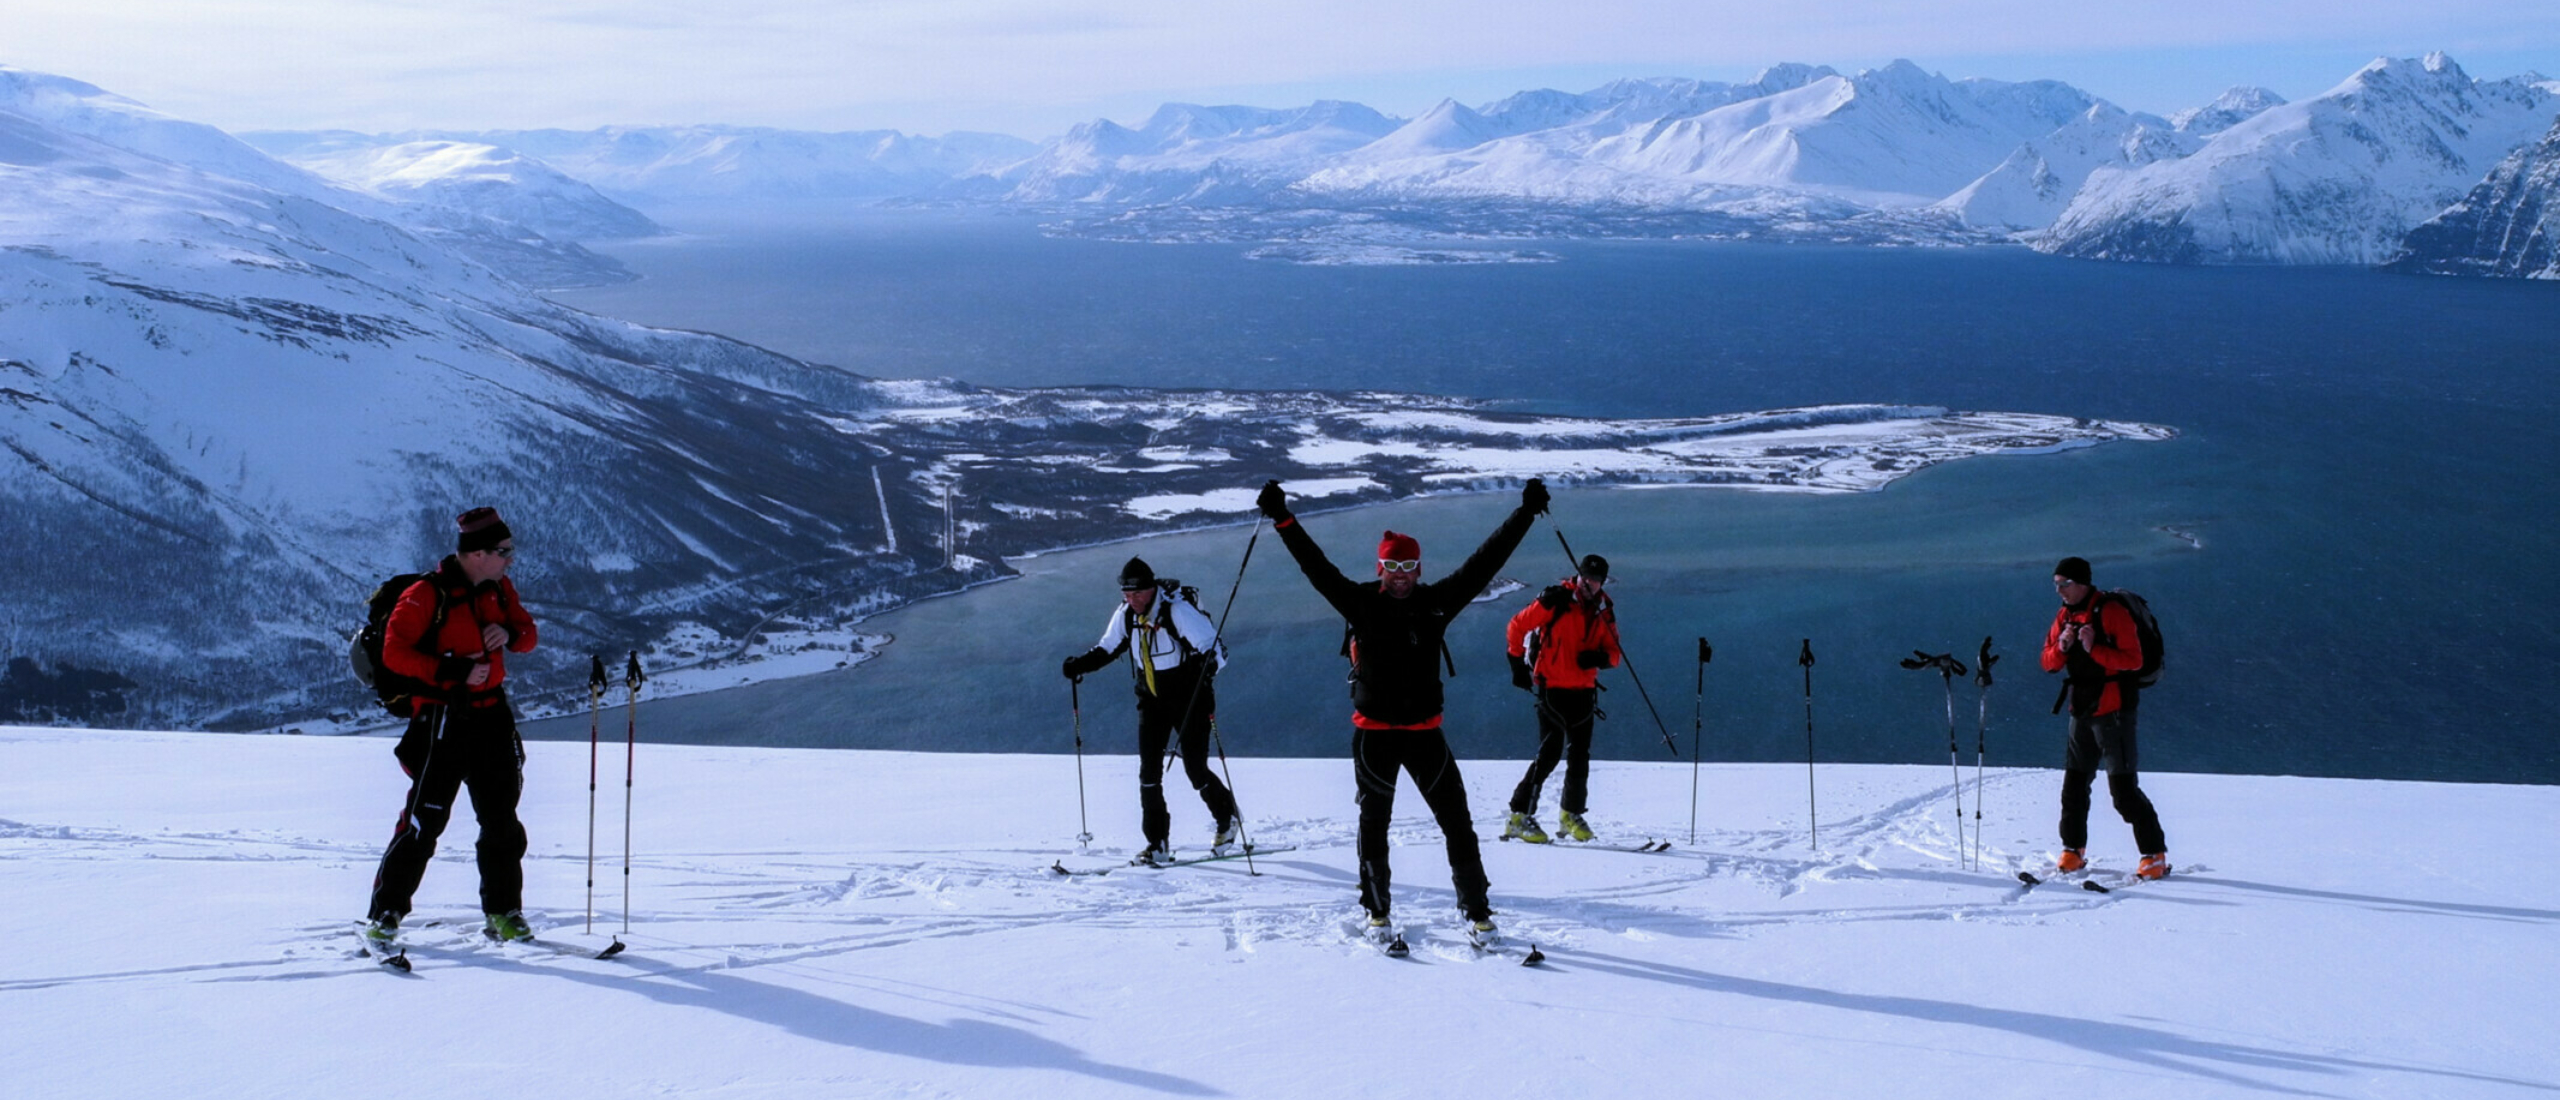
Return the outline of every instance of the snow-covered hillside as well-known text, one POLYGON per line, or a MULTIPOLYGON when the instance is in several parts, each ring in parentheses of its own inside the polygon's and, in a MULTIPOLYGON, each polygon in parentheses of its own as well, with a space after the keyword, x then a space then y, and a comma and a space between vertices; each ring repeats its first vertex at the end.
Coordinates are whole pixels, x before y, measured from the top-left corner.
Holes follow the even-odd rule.
POLYGON ((2560 97, 2522 78, 2477 81, 2441 53, 2419 60, 2379 59, 2320 97, 2267 109, 2215 136, 2191 156, 2128 169, 2099 170, 2035 246, 2048 252, 2079 257, 2170 262, 2374 264, 2388 258, 2411 228, 2452 204, 2516 147, 2540 138, 2560 112, 2560 97))
POLYGON ((1004 135, 959 132, 932 138, 892 131, 818 132, 720 125, 611 127, 592 130, 421 131, 376 135, 265 131, 245 136, 260 147, 288 156, 315 145, 346 152, 360 146, 384 148, 419 142, 448 142, 496 146, 524 155, 618 199, 649 204, 750 200, 866 199, 937 194, 952 180, 991 165, 1016 161, 1033 150, 1032 142, 1004 135))
POLYGON ((422 141, 380 145, 360 135, 337 133, 259 145, 281 159, 338 182, 390 200, 520 225, 556 240, 583 241, 653 236, 665 231, 641 213, 601 196, 591 187, 518 152, 489 144, 448 141, 422 141))
POLYGON ((2394 270, 2443 274, 2514 276, 2550 279, 2560 278, 2560 122, 2542 140, 2511 155, 2460 201, 2412 231, 2388 266, 2394 270))
MULTIPOLYGON (((1408 783, 1392 831, 1398 917, 1415 955, 1392 961, 1363 943, 1358 923, 1350 773, 1343 759, 1230 761, 1258 859, 1065 878, 1048 868, 1107 869, 1138 842, 1135 765, 1118 730, 1082 761, 1094 849, 1078 851, 1078 765, 1070 758, 700 748, 651 745, 644 699, 625 880, 620 745, 603 749, 592 934, 586 930, 589 754, 575 742, 526 746, 527 907, 541 938, 566 948, 629 944, 609 962, 480 942, 468 814, 447 831, 406 932, 414 973, 394 974, 360 956, 354 934, 379 850, 405 789, 387 740, 0 730, 0 933, 17 946, 0 961, 0 1051, 13 1095, 78 1100, 163 1096, 996 1097, 1945 1097, 2530 1097, 2560 1091, 2560 1055, 2548 1040, 2548 975, 2560 970, 2560 876, 2546 860, 2482 858, 2483 848, 2560 816, 2555 788, 2146 773, 2178 873, 2102 896, 2063 884, 2025 890, 2010 873, 2051 853, 2055 771, 1993 766, 1980 791, 1964 772, 1962 820, 1983 809, 1979 869, 1967 869, 1945 766, 1822 766, 1818 850, 1809 843, 1804 767, 1708 764, 1699 779, 1694 843, 1688 765, 1597 763, 1591 817, 1606 840, 1671 839, 1659 856, 1492 842, 1529 730, 1504 731, 1515 751, 1463 761, 1498 920, 1516 952, 1536 944, 1543 966, 1473 952, 1459 935, 1439 835, 1408 783)), ((2044 761, 2048 731, 1993 729, 1994 765, 2044 761)), ((2099 807, 2091 851, 2111 878, 2133 859, 2123 827, 2099 807)), ((1178 846, 1207 837, 1201 806, 1185 792, 1172 803, 1178 846)))
POLYGON ((901 506, 921 525, 932 508, 918 489, 848 504, 836 486, 869 479, 871 458, 822 420, 875 402, 868 382, 717 338, 651 331, 561 308, 381 216, 391 204, 334 187, 219 134, 72 82, 10 73, 16 94, 0 103, 0 312, 0 506, 11 518, 0 543, 25 562, 0 577, 13 653, 126 680, 116 706, 186 722, 249 723, 345 704, 342 643, 355 603, 380 577, 430 562, 447 547, 452 514, 473 502, 514 501, 532 584, 552 590, 560 640, 608 648, 653 616, 693 614, 912 571, 888 556, 846 561, 842 549, 876 547, 901 506))
POLYGON ((2048 226, 2065 210, 2087 180, 2100 168, 2133 168, 2189 155, 2202 143, 2157 117, 2132 114, 2105 103, 2098 103, 2044 137, 2020 145, 2002 165, 1935 205, 1969 225, 2015 229, 2036 229, 2048 226))

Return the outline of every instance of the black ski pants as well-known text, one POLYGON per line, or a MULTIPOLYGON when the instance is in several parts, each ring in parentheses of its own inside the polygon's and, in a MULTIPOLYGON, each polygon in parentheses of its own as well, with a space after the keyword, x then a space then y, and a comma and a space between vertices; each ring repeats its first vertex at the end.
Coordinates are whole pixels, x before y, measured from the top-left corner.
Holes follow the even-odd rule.
POLYGON ((1586 811, 1589 763, 1597 696, 1597 689, 1546 688, 1537 696, 1536 711, 1540 737, 1537 754, 1512 794, 1508 808, 1515 813, 1534 814, 1542 788, 1561 759, 1566 768, 1560 807, 1578 816, 1586 811))
POLYGON ((1369 730, 1354 728, 1352 750, 1359 815, 1357 851, 1360 864, 1360 902, 1370 914, 1385 917, 1391 909, 1391 878, 1388 837, 1399 770, 1410 773, 1443 833, 1459 908, 1469 920, 1489 919, 1489 887, 1460 769, 1441 730, 1369 730))
POLYGON ((2137 774, 2136 710, 2128 708, 2104 716, 2072 717, 2066 744, 2060 834, 2063 847, 2080 850, 2087 846, 2089 814, 2096 771, 2104 764, 2114 808, 2133 829, 2138 850, 2145 855, 2166 852, 2165 837, 2154 805, 2140 788, 2137 774))
POLYGON ((1217 779, 1210 765, 1210 731, 1215 709, 1214 687, 1192 676, 1158 674, 1159 697, 1140 696, 1138 732, 1143 833, 1151 847, 1167 844, 1170 830, 1170 814, 1162 787, 1166 750, 1177 730, 1185 775, 1219 825, 1234 820, 1238 810, 1229 789, 1217 779), (1187 716, 1180 714, 1196 683, 1198 700, 1187 716))
POLYGON ((412 780, 408 798, 378 868, 367 915, 405 916, 453 810, 454 799, 466 787, 480 828, 476 848, 483 912, 504 914, 521 908, 527 834, 516 813, 523 784, 523 749, 510 708, 502 697, 489 706, 429 706, 413 720, 397 752, 412 780))

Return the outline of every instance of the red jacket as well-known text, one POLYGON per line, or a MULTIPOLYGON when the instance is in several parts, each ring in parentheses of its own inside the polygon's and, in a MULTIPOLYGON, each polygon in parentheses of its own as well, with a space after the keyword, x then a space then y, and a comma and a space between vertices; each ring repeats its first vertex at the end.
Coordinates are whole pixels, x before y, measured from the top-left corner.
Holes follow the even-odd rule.
POLYGON ((382 661, 391 671, 435 685, 452 701, 467 706, 492 705, 505 678, 505 651, 528 652, 537 645, 537 625, 523 607, 510 580, 502 578, 492 584, 472 586, 455 557, 448 556, 433 576, 410 586, 386 621, 382 661), (510 639, 501 650, 484 652, 482 624, 502 625, 510 639), (484 659, 492 666, 488 680, 475 688, 466 680, 474 664, 484 659), (444 621, 433 640, 423 638, 434 621, 437 600, 445 604, 444 621))
MULTIPOLYGON (((2068 670, 2073 684, 2073 714, 2084 714, 2085 685, 2115 674, 2139 669, 2143 662, 2137 625, 2127 605, 2103 592, 2094 592, 2082 608, 2061 607, 2049 629, 2041 656, 2042 667, 2049 672, 2068 670), (2094 611, 2099 629, 2095 645, 2087 652, 2064 650, 2060 642, 2063 629, 2091 622, 2094 611)), ((2112 679, 2105 679, 2095 707, 2086 709, 2084 717, 2115 713, 2122 705, 2122 686, 2112 679)))
POLYGON ((1603 656, 1602 668, 1614 668, 1623 661, 1613 609, 1604 593, 1596 603, 1588 606, 1576 598, 1562 612, 1551 611, 1543 600, 1535 601, 1512 617, 1507 628, 1508 653, 1515 657, 1526 657, 1528 643, 1534 634, 1539 638, 1539 650, 1531 670, 1543 686, 1555 688, 1590 689, 1596 686, 1599 669, 1581 667, 1580 654, 1595 650, 1603 656))

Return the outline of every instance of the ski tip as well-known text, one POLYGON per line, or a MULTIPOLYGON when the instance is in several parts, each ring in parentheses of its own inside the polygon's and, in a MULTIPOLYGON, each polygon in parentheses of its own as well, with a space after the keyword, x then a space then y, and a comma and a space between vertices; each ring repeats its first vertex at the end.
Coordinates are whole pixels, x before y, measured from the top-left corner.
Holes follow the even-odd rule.
POLYGON ((406 957, 404 951, 398 954, 380 958, 377 960, 383 967, 403 973, 412 973, 412 964, 406 957))
POLYGON ((1536 945, 1532 944, 1522 961, 1521 966, 1539 966, 1545 961, 1546 957, 1542 951, 1538 949, 1536 945))
POLYGON ((1399 936, 1390 941, 1384 948, 1385 953, 1392 958, 1404 958, 1408 957, 1410 949, 1404 940, 1399 936))
POLYGON ((2017 880, 2023 884, 2029 886, 2040 885, 2043 880, 2029 872, 2019 871, 2016 875, 2017 880))
POLYGON ((1064 869, 1062 860, 1053 863, 1050 869, 1053 873, 1063 876, 1071 874, 1065 867, 1064 869))
POLYGON ((2102 894, 2110 893, 2112 889, 2093 880, 2084 880, 2081 885, 2086 890, 2102 894))
POLYGON ((626 949, 626 945, 615 936, 610 945, 596 954, 594 958, 601 960, 614 958, 626 949))

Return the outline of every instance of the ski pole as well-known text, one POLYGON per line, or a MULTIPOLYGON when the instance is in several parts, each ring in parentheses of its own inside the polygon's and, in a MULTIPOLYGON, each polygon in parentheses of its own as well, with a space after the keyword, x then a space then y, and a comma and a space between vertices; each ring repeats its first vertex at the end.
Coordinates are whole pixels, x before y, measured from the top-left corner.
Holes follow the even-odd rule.
POLYGON ((1986 636, 1981 645, 1976 663, 1975 682, 1980 690, 1978 700, 1977 776, 1974 851, 1977 868, 1982 855, 1983 774, 1987 737, 1987 693, 1993 682, 1991 667, 1999 658, 1991 653, 1992 637, 1986 636))
POLYGON ((632 801, 633 782, 636 772, 636 711, 645 678, 635 652, 631 650, 625 672, 625 682, 628 693, 628 718, 626 748, 626 796, 623 865, 624 902, 622 931, 629 931, 631 903, 632 801))
MULTIPOLYGON (((1182 714, 1186 724, 1193 719, 1200 692, 1206 688, 1216 673, 1216 653, 1223 648, 1224 628, 1230 616, 1259 536, 1263 517, 1257 516, 1235 580, 1216 624, 1207 665, 1198 680, 1182 714)), ((1209 721, 1211 740, 1219 758, 1220 768, 1235 810, 1238 842, 1243 845, 1249 877, 1259 877, 1252 855, 1253 848, 1239 801, 1235 799, 1235 787, 1214 712, 1209 721)))
POLYGON ((1817 804, 1815 796, 1813 701, 1811 681, 1811 669, 1816 662, 1810 647, 1809 639, 1804 639, 1798 662, 1803 669, 1808 771, 1809 832, 1813 850, 1819 853, 1817 804))
POLYGON ((1074 744, 1076 750, 1079 805, 1080 832, 1077 836, 1081 846, 1089 846, 1092 838, 1087 817, 1084 775, 1081 758, 1083 745, 1081 738, 1080 688, 1081 677, 1072 677, 1070 681, 1074 744))
POLYGON ((609 685, 601 655, 591 655, 591 671, 589 685, 591 699, 590 776, 590 805, 586 868, 586 917, 585 932, 591 935, 594 912, 594 889, 595 843, 597 806, 601 701, 609 685))
MULTIPOLYGON (((1677 756, 1676 744, 1650 698, 1621 639, 1620 654, 1632 682, 1638 688, 1640 696, 1660 731, 1664 744, 1675 760, 1677 756)), ((1580 559, 1574 554, 1559 525, 1554 524, 1550 516, 1551 527, 1568 559, 1569 567, 1579 571, 1580 559)), ((1615 622, 1613 609, 1610 613, 1612 626, 1615 622)))
POLYGON ((1692 809, 1689 832, 1689 843, 1695 845, 1698 808, 1699 769, 1700 748, 1702 743, 1703 687, 1703 670, 1712 658, 1712 648, 1706 638, 1700 636, 1697 640, 1697 700, 1693 713, 1693 733, 1692 748, 1693 766, 1692 809))
POLYGON ((1966 673, 1964 665, 1950 654, 1933 655, 1914 649, 1914 656, 1900 660, 1901 667, 1916 670, 1935 670, 1941 673, 1945 701, 1951 772, 1951 793, 1955 801, 1956 836, 1959 842, 1959 862, 1962 866, 1966 860, 1964 821, 1961 802, 1961 778, 1952 705, 1952 677, 1966 673))

